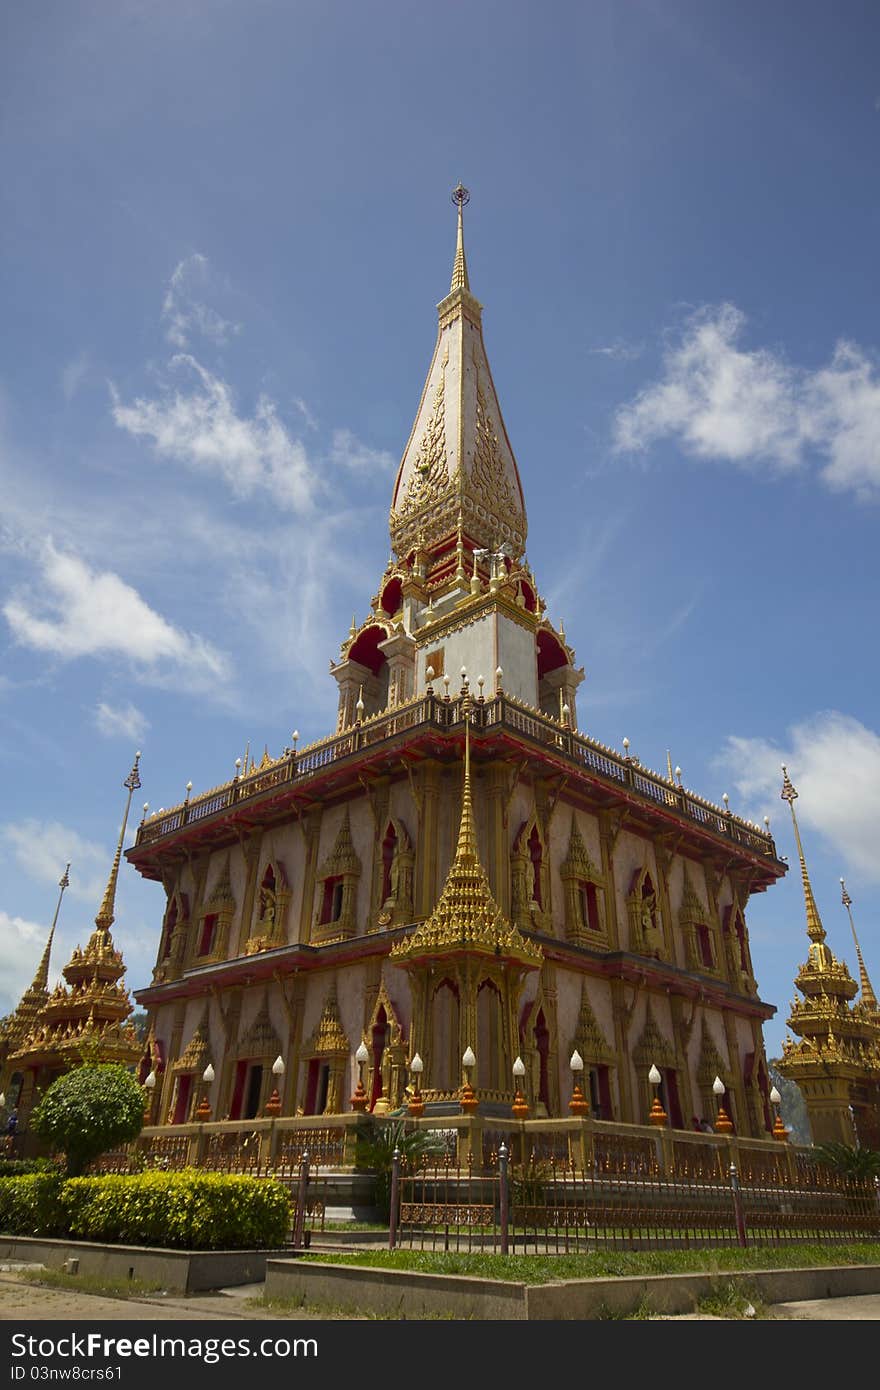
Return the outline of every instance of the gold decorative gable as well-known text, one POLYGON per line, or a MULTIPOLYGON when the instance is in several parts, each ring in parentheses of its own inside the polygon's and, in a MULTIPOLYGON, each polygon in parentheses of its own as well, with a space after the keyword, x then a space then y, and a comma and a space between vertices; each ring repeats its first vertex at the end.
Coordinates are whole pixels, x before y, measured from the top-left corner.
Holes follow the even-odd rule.
POLYGON ((202 1072, 210 1059, 209 1054, 209 1026, 208 1013, 206 1009, 184 1052, 179 1059, 172 1064, 171 1070, 176 1073, 189 1072, 202 1072))
POLYGON ((569 1057, 576 1049, 587 1064, 592 1063, 608 1064, 614 1062, 614 1053, 598 1024, 590 1002, 587 984, 584 980, 582 984, 580 1009, 575 1033, 569 1051, 569 1057))
POLYGON ((708 911, 694 889, 687 866, 685 864, 681 907, 679 911, 679 920, 682 925, 698 923, 707 923, 709 919, 708 911))
POLYGON ((677 1064, 675 1048, 660 1031, 655 1018, 651 1002, 649 997, 647 1005, 645 1021, 639 1041, 633 1051, 633 1059, 638 1069, 647 1072, 653 1064, 659 1067, 675 1068, 677 1064))
POLYGON ((236 1051, 239 1058, 270 1058, 274 1060, 282 1051, 280 1040, 270 1018, 268 1008, 268 997, 264 995, 259 1010, 250 1026, 238 1042, 236 1051))
POLYGON ((333 986, 324 1005, 320 1020, 309 1042, 307 1050, 312 1056, 349 1056, 351 1052, 350 1043, 341 1023, 335 986, 333 986))
POLYGON ((728 1077, 729 1068, 722 1059, 715 1042, 707 1026, 704 1018, 701 1029, 701 1042, 697 1073, 698 1084, 704 1091, 707 1087, 710 1091, 716 1075, 726 1081, 728 1077))

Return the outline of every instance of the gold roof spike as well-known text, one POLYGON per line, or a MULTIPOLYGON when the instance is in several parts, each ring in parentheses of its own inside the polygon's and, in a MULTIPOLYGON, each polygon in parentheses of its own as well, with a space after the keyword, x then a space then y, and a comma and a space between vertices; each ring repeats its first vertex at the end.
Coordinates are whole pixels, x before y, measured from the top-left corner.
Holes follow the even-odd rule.
POLYGON ((114 921, 115 895, 124 839, 133 792, 141 786, 138 770, 140 755, 138 750, 131 771, 122 785, 129 791, 116 851, 107 885, 99 911, 95 921, 98 931, 107 932, 114 921))
POLYGON ((807 869, 793 801, 799 796, 788 775, 786 765, 781 765, 784 776, 783 786, 780 796, 789 803, 801 868, 806 911, 807 935, 814 944, 825 943, 826 935, 815 901, 807 869))
POLYGON ((435 909, 409 938, 399 942, 391 949, 390 958, 396 963, 410 962, 420 958, 466 953, 476 953, 501 957, 514 961, 527 968, 537 968, 544 958, 541 948, 524 937, 516 927, 506 919, 493 897, 487 876, 479 858, 472 802, 469 744, 469 722, 465 721, 465 763, 461 818, 456 851, 435 909))
POLYGON ((855 928, 851 910, 852 900, 846 889, 844 878, 840 878, 842 893, 842 903, 847 911, 854 941, 858 961, 861 993, 861 1001, 870 1010, 874 1012, 878 1011, 878 1002, 866 970, 855 928))
POLYGON ((64 892, 69 885, 69 876, 70 862, 68 862, 62 877, 59 881, 59 894, 49 935, 31 987, 32 991, 47 991, 49 967, 52 945, 64 892))
POLYGON ((457 242, 450 288, 450 292, 462 289, 466 290, 470 289, 464 246, 463 233, 463 207, 469 200, 470 196, 469 191, 459 182, 451 196, 458 209, 457 242))

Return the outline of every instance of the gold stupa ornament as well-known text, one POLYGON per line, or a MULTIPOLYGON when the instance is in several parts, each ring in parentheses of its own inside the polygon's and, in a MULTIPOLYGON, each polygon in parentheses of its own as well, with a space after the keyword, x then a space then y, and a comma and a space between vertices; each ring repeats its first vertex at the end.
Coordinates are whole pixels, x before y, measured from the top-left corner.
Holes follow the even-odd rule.
POLYGON ((52 945, 64 892, 69 886, 69 861, 59 882, 59 894, 49 935, 32 983, 24 992, 15 1011, 0 1026, 0 1048, 8 1052, 13 1050, 29 1036, 49 998, 48 977, 52 945))
POLYGON ((526 938, 504 915, 493 897, 486 873, 479 858, 473 812, 470 770, 469 725, 465 723, 465 766, 461 818, 456 851, 434 911, 408 938, 398 943, 391 949, 390 958, 396 964, 412 963, 422 959, 470 953, 514 961, 525 967, 539 968, 543 958, 541 947, 526 938))
MULTIPOLYGON (((861 1100, 865 1133, 873 1133, 880 1115, 869 1115, 877 1106, 864 1106, 865 1094, 874 1093, 880 1081, 880 1020, 877 1015, 877 1002, 866 971, 850 914, 859 963, 863 998, 856 1006, 852 1002, 859 988, 844 962, 837 959, 829 947, 810 881, 794 805, 798 795, 783 764, 782 798, 789 804, 801 869, 809 946, 808 959, 800 968, 794 982, 802 997, 791 1002, 788 1024, 798 1041, 786 1037, 779 1071, 799 1084, 805 1098, 815 1142, 841 1141, 851 1144, 858 1136, 859 1122, 853 1102, 861 1100)), ((841 879, 843 903, 849 913, 851 902, 841 879)))
MULTIPOLYGON (((123 957, 113 941, 110 929, 114 921, 116 888, 132 794, 140 785, 138 752, 131 771, 123 784, 129 793, 109 878, 95 921, 95 927, 84 948, 76 947, 62 973, 65 984, 60 983, 45 1001, 10 1059, 23 1065, 42 1066, 50 1069, 82 1060, 136 1062, 142 1051, 131 1025, 127 1022, 133 1007, 122 979, 125 972, 123 957)), ((49 943, 43 956, 47 972, 49 943)))

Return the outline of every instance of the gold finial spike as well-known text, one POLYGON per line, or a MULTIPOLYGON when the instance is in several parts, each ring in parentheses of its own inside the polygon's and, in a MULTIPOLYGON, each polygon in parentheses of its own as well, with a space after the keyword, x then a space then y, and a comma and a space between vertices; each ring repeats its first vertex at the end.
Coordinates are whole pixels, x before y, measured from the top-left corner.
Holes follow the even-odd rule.
POLYGON ((826 934, 815 901, 806 865, 794 804, 798 794, 789 777, 786 766, 782 764, 782 770, 784 775, 783 786, 780 797, 788 802, 791 812, 802 875, 807 925, 807 936, 815 943, 825 942, 826 934))
POLYGON ((463 233, 463 206, 469 201, 470 195, 468 190, 459 183, 450 196, 458 209, 457 242, 450 291, 463 290, 469 291, 470 287, 464 248, 463 233))
POLYGON ((140 752, 137 752, 131 772, 122 785, 129 791, 116 851, 107 885, 100 908, 95 920, 96 928, 103 931, 108 931, 114 920, 115 894, 124 839, 133 792, 141 786, 138 769, 140 752))
POLYGON ((60 890, 47 942, 35 975, 32 988, 41 989, 47 988, 51 951, 62 899, 65 890, 69 885, 69 875, 70 863, 68 862, 59 883, 60 890))
POLYGON ((671 755, 671 751, 667 748, 667 759, 668 779, 671 784, 674 780, 674 775, 671 755))
POLYGON ((855 946, 859 969, 861 1000, 869 1009, 876 1012, 878 1008, 878 1002, 866 970, 857 935, 851 910, 852 900, 846 889, 845 882, 841 877, 842 903, 847 911, 855 946))
POLYGON ((470 721, 466 716, 465 721, 465 763, 461 818, 458 840, 455 858, 455 863, 468 862, 475 862, 477 858, 477 845, 472 802, 470 768, 469 729, 470 721))

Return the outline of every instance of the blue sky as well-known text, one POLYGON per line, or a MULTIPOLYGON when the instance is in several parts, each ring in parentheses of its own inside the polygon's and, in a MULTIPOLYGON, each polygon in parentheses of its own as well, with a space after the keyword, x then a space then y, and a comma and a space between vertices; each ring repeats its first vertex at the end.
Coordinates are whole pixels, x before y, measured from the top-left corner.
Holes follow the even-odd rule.
MULTIPOLYGON (((780 851, 796 862, 778 763, 788 761, 815 891, 833 949, 855 965, 837 879, 845 874, 869 970, 880 987, 880 719, 877 712, 880 425, 876 251, 880 234, 878 16, 875 5, 660 3, 327 3, 49 0, 9 11, 0 70, 0 290, 4 330, 0 344, 0 1008, 10 1008, 34 970, 66 859, 74 861, 59 928, 58 966, 90 931, 116 839, 133 749, 143 749, 141 801, 164 807, 231 776, 235 757, 321 736, 334 726, 336 685, 326 673, 355 612, 361 620, 388 555, 387 515, 393 476, 417 407, 453 258, 455 182, 469 186, 466 237, 472 288, 483 302, 486 344, 529 505, 529 561, 588 674, 578 700, 581 729, 664 770, 667 747, 689 787, 755 820, 769 813, 780 851)), ((751 904, 752 951, 762 996, 780 1009, 765 1038, 778 1051, 794 974, 807 949, 797 872, 751 904)), ((150 978, 163 893, 126 870, 119 889, 117 929, 134 987, 150 978)))

